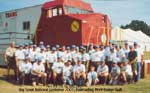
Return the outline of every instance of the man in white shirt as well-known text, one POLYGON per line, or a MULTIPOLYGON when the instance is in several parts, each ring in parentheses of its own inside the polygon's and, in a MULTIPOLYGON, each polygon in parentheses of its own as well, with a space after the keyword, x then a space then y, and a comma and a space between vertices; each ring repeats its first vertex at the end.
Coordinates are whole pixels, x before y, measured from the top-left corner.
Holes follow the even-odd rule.
POLYGON ((73 79, 75 83, 79 83, 76 81, 80 80, 80 78, 84 80, 85 81, 86 80, 86 76, 85 71, 86 71, 84 63, 83 65, 80 58, 79 58, 76 65, 73 66, 73 79))
POLYGON ((144 58, 144 54, 143 50, 142 50, 140 45, 138 43, 134 42, 134 46, 135 50, 137 53, 137 81, 139 81, 141 77, 141 66, 144 58))
MULTIPOLYGON (((14 71, 15 72, 15 66, 16 68, 15 64, 16 66, 15 59, 15 51, 16 53, 15 43, 13 42, 11 43, 10 44, 10 45, 6 50, 4 57, 5 61, 7 65, 7 67, 8 73, 7 71, 8 75, 8 81, 9 79, 9 75, 11 67, 14 71)), ((16 74, 17 73, 15 73, 15 74, 16 74)))
POLYGON ((71 64, 71 60, 67 60, 69 61, 65 62, 65 64, 63 68, 63 72, 62 75, 63 79, 63 83, 66 84, 73 85, 72 75, 72 71, 73 69, 71 64))
POLYGON ((86 48, 84 46, 82 49, 81 59, 83 64, 85 65, 87 71, 89 69, 89 65, 90 57, 88 53, 86 53, 86 48))
POLYGON ((41 58, 43 64, 47 63, 46 62, 46 54, 44 50, 44 47, 41 47, 41 49, 39 53, 36 53, 36 58, 41 58))
POLYGON ((42 82, 45 86, 46 84, 46 80, 47 74, 45 72, 45 68, 43 62, 42 64, 42 59, 40 58, 38 58, 37 62, 34 63, 32 69, 31 73, 32 75, 32 81, 33 79, 32 85, 35 86, 37 85, 35 84, 39 84, 39 80, 41 77, 42 81, 42 82))
POLYGON ((95 51, 91 56, 91 61, 90 65, 96 66, 95 67, 95 68, 97 71, 97 67, 100 62, 100 58, 104 56, 104 51, 101 51, 99 48, 99 46, 95 46, 95 51))
POLYGON ((66 60, 66 47, 64 46, 62 46, 60 50, 61 51, 59 51, 57 56, 61 56, 62 61, 65 62, 66 60))
POLYGON ((80 60, 81 58, 81 52, 80 54, 79 50, 77 46, 75 49, 76 50, 71 52, 72 58, 72 63, 73 61, 72 65, 76 65, 79 58, 80 60))
POLYGON ((25 57, 24 50, 23 49, 23 45, 21 43, 19 46, 19 49, 16 50, 15 54, 16 68, 16 80, 19 81, 19 64, 24 61, 25 57))
POLYGON ((31 58, 27 57, 26 56, 25 61, 21 62, 19 65, 19 70, 21 83, 22 84, 24 85, 24 83, 29 81, 30 80, 30 76, 32 68, 32 63, 31 65, 30 59, 31 58))
POLYGON ((29 55, 32 65, 36 60, 36 56, 37 54, 36 47, 37 46, 33 45, 33 49, 30 51, 29 55))
POLYGON ((52 67, 53 73, 53 82, 55 85, 60 84, 64 83, 62 81, 62 74, 64 66, 64 62, 63 64, 61 57, 58 57, 57 62, 54 62, 52 67))
POLYGON ((125 42, 125 46, 124 46, 123 50, 125 54, 126 59, 128 56, 129 51, 129 47, 128 42, 125 42))
POLYGON ((110 51, 107 57, 105 58, 107 59, 106 64, 107 65, 109 69, 109 74, 111 72, 112 66, 114 59, 116 59, 116 53, 114 52, 114 48, 110 48, 110 51))
POLYGON ((125 62, 123 64, 124 66, 126 78, 128 83, 131 83, 133 75, 132 67, 131 66, 128 62, 129 62, 128 59, 126 59, 122 62, 125 62))
POLYGON ((48 77, 48 81, 49 83, 53 80, 51 80, 52 74, 52 67, 55 62, 57 62, 57 57, 56 48, 54 47, 53 46, 51 52, 46 55, 46 64, 48 65, 46 65, 48 77))
POLYGON ((66 47, 66 52, 65 61, 63 62, 68 62, 69 59, 72 63, 72 56, 70 51, 70 47, 66 47))
POLYGON ((105 63, 105 61, 102 57, 100 65, 98 66, 97 71, 99 82, 101 84, 106 84, 109 73, 109 71, 108 67, 105 63))

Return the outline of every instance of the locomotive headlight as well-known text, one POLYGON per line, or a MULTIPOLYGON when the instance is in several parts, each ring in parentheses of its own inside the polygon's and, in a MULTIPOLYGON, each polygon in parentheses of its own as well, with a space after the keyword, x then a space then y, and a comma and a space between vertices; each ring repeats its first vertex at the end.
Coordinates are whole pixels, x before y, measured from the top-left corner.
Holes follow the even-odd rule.
POLYGON ((101 36, 101 39, 102 43, 106 43, 106 34, 104 32, 101 36))
POLYGON ((80 26, 79 22, 77 21, 73 21, 71 24, 71 29, 73 32, 77 32, 79 30, 80 26))

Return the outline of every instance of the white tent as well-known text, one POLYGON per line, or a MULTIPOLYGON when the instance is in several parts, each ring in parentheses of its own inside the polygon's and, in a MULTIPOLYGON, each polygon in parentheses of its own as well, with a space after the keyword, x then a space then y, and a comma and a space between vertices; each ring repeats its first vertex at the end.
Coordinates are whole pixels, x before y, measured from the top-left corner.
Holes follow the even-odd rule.
POLYGON ((150 37, 143 33, 144 32, 138 31, 134 31, 130 29, 123 29, 116 27, 118 28, 114 28, 112 31, 112 40, 118 42, 123 42, 127 41, 132 44, 134 42, 138 42, 142 47, 145 51, 150 51, 150 37))

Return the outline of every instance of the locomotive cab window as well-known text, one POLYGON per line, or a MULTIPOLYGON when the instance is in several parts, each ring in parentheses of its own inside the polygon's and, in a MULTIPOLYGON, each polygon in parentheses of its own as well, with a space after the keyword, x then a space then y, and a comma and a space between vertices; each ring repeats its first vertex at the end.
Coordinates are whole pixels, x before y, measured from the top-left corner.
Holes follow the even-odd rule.
POLYGON ((66 9, 67 13, 74 14, 87 14, 92 13, 92 12, 88 10, 82 9, 75 7, 69 6, 65 6, 65 11, 66 9))
POLYGON ((57 10, 57 8, 53 8, 52 11, 52 16, 57 16, 58 15, 57 10))
POLYGON ((52 16, 56 16, 61 15, 63 14, 63 10, 62 7, 55 7, 57 8, 53 8, 52 11, 52 16))

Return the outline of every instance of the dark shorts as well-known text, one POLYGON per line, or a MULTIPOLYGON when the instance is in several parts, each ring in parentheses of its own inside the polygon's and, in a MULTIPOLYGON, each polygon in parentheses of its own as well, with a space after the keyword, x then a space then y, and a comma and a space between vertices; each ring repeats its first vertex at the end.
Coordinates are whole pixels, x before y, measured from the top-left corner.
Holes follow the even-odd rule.
POLYGON ((15 68, 16 66, 15 57, 9 57, 8 55, 7 59, 8 61, 7 66, 10 68, 15 68))
POLYGON ((137 63, 135 62, 131 64, 132 68, 133 71, 137 70, 137 63))

